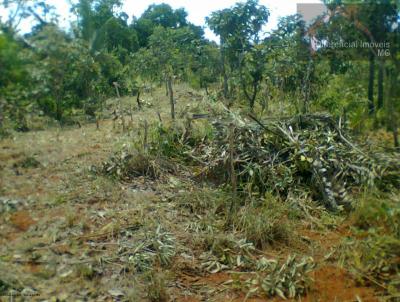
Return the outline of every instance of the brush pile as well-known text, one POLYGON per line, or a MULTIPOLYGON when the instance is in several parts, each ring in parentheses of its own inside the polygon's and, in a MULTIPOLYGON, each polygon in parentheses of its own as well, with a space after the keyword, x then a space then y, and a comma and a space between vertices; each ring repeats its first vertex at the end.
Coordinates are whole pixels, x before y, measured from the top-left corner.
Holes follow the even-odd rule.
POLYGON ((328 209, 334 211, 340 208, 351 208, 350 194, 363 187, 376 187, 386 192, 400 186, 400 162, 397 154, 383 153, 385 154, 374 153, 350 140, 350 136, 341 122, 328 115, 304 115, 261 122, 252 116, 245 119, 228 111, 227 114, 215 118, 212 123, 213 127, 212 133, 202 138, 196 137, 190 129, 182 129, 174 127, 157 131, 157 139, 150 143, 149 151, 132 153, 125 150, 116 153, 99 168, 102 173, 115 176, 123 180, 128 181, 140 176, 155 180, 166 174, 177 174, 178 166, 182 167, 193 165, 200 166, 201 176, 221 184, 230 184, 233 176, 239 193, 262 196, 268 191, 284 198, 290 194, 305 192, 328 209))
POLYGON ((107 161, 103 162, 99 168, 93 167, 94 172, 109 175, 124 181, 129 181, 142 176, 152 180, 158 179, 162 176, 169 173, 173 173, 176 169, 173 163, 165 159, 149 154, 138 152, 129 152, 125 149, 122 150, 113 154, 107 161))
POLYGON ((349 193, 354 189, 364 186, 377 186, 381 189, 389 189, 394 186, 400 186, 400 162, 394 157, 381 158, 376 154, 368 154, 346 137, 344 128, 329 115, 303 115, 277 121, 261 122, 252 116, 252 123, 237 116, 232 117, 227 121, 218 120, 213 123, 215 130, 215 136, 213 140, 200 145, 191 155, 206 163, 205 174, 215 179, 219 179, 229 183, 230 175, 230 165, 232 159, 237 180, 238 190, 252 194, 263 194, 268 191, 272 191, 281 196, 287 196, 288 192, 306 191, 316 200, 322 202, 325 207, 331 210, 335 210, 339 207, 350 207, 349 193))

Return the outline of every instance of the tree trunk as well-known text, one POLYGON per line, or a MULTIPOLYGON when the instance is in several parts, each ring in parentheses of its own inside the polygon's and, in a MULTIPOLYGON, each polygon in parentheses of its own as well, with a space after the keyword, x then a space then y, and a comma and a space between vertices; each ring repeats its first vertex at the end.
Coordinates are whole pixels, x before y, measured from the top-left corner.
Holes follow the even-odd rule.
POLYGON ((235 165, 234 152, 235 144, 234 125, 230 123, 229 130, 229 146, 228 144, 229 151, 230 177, 232 189, 232 197, 229 210, 227 222, 227 226, 231 225, 233 214, 234 214, 237 192, 237 178, 235 169, 235 165))
POLYGON ((61 122, 62 116, 63 115, 61 103, 60 99, 57 99, 56 104, 56 120, 60 122, 61 122))
POLYGON ((140 90, 138 90, 137 95, 136 102, 137 100, 138 109, 141 110, 142 108, 140 101, 140 90))
POLYGON ((116 90, 117 98, 118 96, 119 112, 122 124, 123 130, 124 133, 126 129, 124 114, 122 104, 121 98, 119 90, 119 84, 116 82, 112 83, 114 84, 116 90))
POLYGON ((311 77, 313 65, 313 61, 311 57, 309 59, 305 76, 303 80, 302 90, 303 98, 303 103, 302 110, 301 108, 303 114, 307 114, 310 97, 311 81, 311 77))
POLYGON ((252 94, 251 96, 247 90, 247 87, 245 81, 243 77, 242 70, 242 61, 243 60, 239 59, 239 70, 240 80, 244 94, 247 99, 249 103, 250 110, 253 111, 256 97, 258 92, 259 79, 253 77, 252 75, 253 79, 252 87, 253 89, 252 94))
POLYGON ((4 109, 5 105, 4 107, 1 98, 0 100, 0 130, 2 129, 3 125, 4 116, 3 115, 4 109))
POLYGON ((253 111, 255 103, 256 98, 258 91, 258 81, 255 80, 253 84, 253 91, 252 95, 249 100, 250 104, 250 108, 252 112, 253 111))
POLYGON ((168 79, 167 83, 169 96, 170 100, 171 112, 171 117, 174 121, 175 119, 175 106, 173 94, 172 81, 172 76, 169 76, 168 79))
POLYGON ((383 107, 384 89, 384 85, 383 87, 384 81, 384 63, 382 60, 380 63, 379 61, 378 72, 378 103, 377 105, 378 109, 382 109, 383 107))
POLYGON ((120 116, 122 124, 123 132, 125 132, 126 131, 126 127, 124 113, 122 105, 122 102, 120 98, 119 100, 119 108, 120 116))
POLYGON ((120 98, 120 94, 119 89, 117 83, 114 83, 114 84, 116 91, 117 97, 120 98))
POLYGON ((225 59, 225 53, 223 49, 224 45, 224 40, 221 36, 220 42, 221 52, 221 66, 223 77, 223 94, 225 99, 229 98, 228 97, 228 77, 226 72, 225 59))
POLYGON ((375 110, 374 99, 374 85, 375 65, 375 55, 371 52, 369 59, 370 66, 369 71, 369 75, 368 94, 368 112, 371 116, 373 114, 375 110))
POLYGON ((398 149, 399 148, 398 131, 398 121, 397 123, 398 118, 398 114, 395 109, 394 103, 396 98, 395 92, 396 86, 396 75, 395 71, 391 71, 389 74, 390 80, 389 94, 388 105, 388 111, 389 117, 388 117, 391 130, 392 130, 394 147, 398 149))

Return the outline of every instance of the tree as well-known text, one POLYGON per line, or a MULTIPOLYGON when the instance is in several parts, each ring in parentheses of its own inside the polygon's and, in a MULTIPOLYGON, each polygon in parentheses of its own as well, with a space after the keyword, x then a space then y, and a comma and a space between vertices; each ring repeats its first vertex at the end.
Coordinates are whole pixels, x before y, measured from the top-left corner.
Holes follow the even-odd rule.
MULTIPOLYGON (((328 25, 334 24, 337 19, 340 19, 342 24, 349 24, 345 30, 336 26, 337 33, 335 33, 345 39, 355 35, 355 31, 361 41, 372 43, 385 43, 388 39, 388 34, 392 31, 394 24, 398 23, 398 8, 394 1, 380 0, 374 1, 370 0, 356 1, 330 1, 326 0, 325 2, 328 6, 331 12, 328 25)), ((378 55, 378 47, 371 47, 360 53, 367 53, 369 64, 368 89, 368 111, 370 115, 374 114, 376 106, 380 109, 383 107, 384 87, 384 57, 378 55), (376 105, 374 100, 375 92, 374 94, 376 62, 378 62, 378 92, 377 94, 378 102, 376 105)))
POLYGON ((173 97, 173 78, 181 78, 187 75, 190 68, 188 62, 192 62, 192 57, 196 50, 196 46, 199 42, 195 32, 188 27, 176 29, 165 28, 161 26, 157 26, 154 30, 153 34, 149 37, 148 48, 143 48, 133 55, 133 62, 134 68, 142 77, 152 81, 156 81, 165 82, 170 100, 171 110, 171 117, 175 119, 175 108, 174 110, 175 101, 173 97))
POLYGON ((224 79, 224 96, 227 97, 228 91, 228 81, 225 66, 225 61, 227 57, 232 71, 237 69, 243 92, 249 103, 250 109, 253 109, 260 83, 263 77, 263 64, 258 64, 255 62, 263 61, 264 52, 260 43, 260 36, 263 25, 267 23, 269 15, 268 9, 264 5, 259 5, 257 0, 248 0, 243 3, 237 3, 234 7, 220 11, 213 12, 210 18, 207 18, 207 22, 210 27, 216 34, 220 36, 221 48, 221 62, 224 79), (247 90, 251 87, 251 93, 247 90))
POLYGON ((191 66, 191 72, 198 80, 200 88, 204 88, 207 95, 209 94, 208 87, 211 83, 215 83, 220 74, 219 63, 219 53, 218 46, 214 43, 206 43, 204 42, 199 45, 192 59, 191 66))
POLYGON ((164 28, 176 29, 188 26, 191 24, 187 21, 187 12, 182 8, 174 10, 170 5, 164 3, 160 4, 153 4, 148 7, 139 19, 135 19, 132 25, 132 27, 138 34, 139 43, 142 48, 148 46, 149 38, 153 33, 156 27, 160 26, 164 28))
POLYGON ((304 113, 308 110, 309 102, 316 94, 316 80, 315 71, 317 56, 311 54, 310 38, 307 34, 306 26, 300 15, 291 15, 280 19, 277 28, 264 42, 268 50, 268 62, 267 66, 269 73, 269 77, 274 85, 289 95, 295 95, 295 99, 299 100, 299 94, 302 100, 301 108, 297 108, 304 113))
POLYGON ((78 20, 76 32, 77 36, 86 41, 89 45, 91 52, 94 53, 105 49, 109 51, 118 50, 123 54, 121 59, 124 59, 128 52, 135 51, 138 49, 139 43, 136 32, 128 26, 127 22, 128 16, 124 13, 117 14, 116 10, 121 7, 122 3, 120 0, 80 0, 72 9, 78 17, 78 20))
POLYGON ((24 57, 25 53, 23 47, 19 42, 15 40, 13 36, 6 33, 0 32, 0 64, 1 68, 0 79, 0 128, 2 128, 6 113, 15 123, 15 127, 19 130, 27 130, 26 121, 24 117, 24 112, 29 103, 26 97, 27 94, 31 85, 27 70, 27 63, 24 57))
POLYGON ((90 55, 89 50, 77 41, 71 41, 67 35, 54 25, 48 25, 29 40, 34 48, 31 59, 34 63, 30 69, 31 76, 37 88, 32 92, 32 96, 38 100, 39 104, 46 113, 55 117, 58 121, 62 121, 65 109, 76 107, 82 107, 81 101, 90 97, 93 93, 96 80, 100 78, 99 67, 90 55))
POLYGON ((23 19, 32 18, 37 22, 33 25, 33 29, 38 29, 38 28, 50 23, 57 23, 57 19, 58 17, 55 13, 54 6, 47 4, 46 1, 22 0, 0 0, 0 6, 4 7, 9 13, 6 22, 2 23, 2 30, 7 33, 12 35, 16 34, 19 30, 18 28, 23 19))

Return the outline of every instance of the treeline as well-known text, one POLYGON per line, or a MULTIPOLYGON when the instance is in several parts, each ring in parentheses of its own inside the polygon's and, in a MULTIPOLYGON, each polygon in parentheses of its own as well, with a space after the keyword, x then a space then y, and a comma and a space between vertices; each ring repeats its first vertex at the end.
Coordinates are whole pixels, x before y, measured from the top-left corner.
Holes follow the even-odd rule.
POLYGON ((326 15, 316 19, 313 24, 307 24, 297 15, 282 18, 276 29, 269 33, 264 30, 270 15, 268 8, 253 0, 237 3, 233 6, 213 13, 206 20, 206 24, 220 39, 218 44, 204 38, 204 29, 189 22, 185 9, 174 9, 166 4, 152 5, 138 18, 131 19, 122 10, 122 0, 78 0, 70 9, 76 17, 67 32, 59 27, 55 10, 44 1, 3 0, 1 5, 11 12, 8 19, 1 21, 0 44, 0 89, 1 123, 7 118, 18 130, 27 130, 25 118, 27 112, 37 110, 62 122, 76 109, 81 109, 93 117, 107 97, 113 96, 117 84, 122 95, 134 95, 147 85, 165 85, 173 105, 173 82, 181 81, 212 94, 212 98, 223 99, 227 105, 242 105, 258 112, 268 112, 272 105, 283 113, 305 112, 323 110, 342 117, 355 129, 378 128, 383 126, 392 131, 397 145, 397 121, 399 117, 400 43, 399 8, 395 1, 384 0, 344 1, 324 1, 329 9, 326 15), (22 35, 17 31, 21 18, 35 18, 36 24, 29 33, 22 35), (377 44, 384 43, 385 47, 324 47, 324 45, 347 45, 353 41, 377 44))
MULTIPOLYGON (((207 47, 212 44, 205 40, 203 29, 188 22, 186 10, 180 9, 174 10, 168 4, 151 5, 140 18, 128 23, 128 14, 121 12, 122 0, 81 0, 70 9, 77 16, 77 21, 71 23, 71 28, 67 33, 58 26, 55 10, 44 1, 4 1, 2 5, 17 12, 8 21, 1 23, 0 48, 0 60, 2 68, 0 83, 2 109, 11 114, 11 118, 18 122, 17 128, 24 129, 24 112, 34 106, 61 122, 72 108, 84 108, 88 114, 93 114, 103 100, 114 93, 114 83, 119 83, 121 94, 127 94, 137 90, 141 78, 157 79, 158 62, 147 61, 145 50, 149 48, 160 53, 163 58, 179 57, 174 62, 180 59, 180 69, 186 69, 183 53, 168 54, 161 49, 156 50, 157 44, 164 44, 169 38, 174 45, 181 45, 187 48, 187 54, 194 48, 207 47), (18 34, 17 29, 20 19, 28 17, 34 18, 37 22, 31 32, 22 36, 18 34)), ((174 46, 166 44, 164 48, 174 46)), ((153 53, 149 58, 153 60, 153 53)))

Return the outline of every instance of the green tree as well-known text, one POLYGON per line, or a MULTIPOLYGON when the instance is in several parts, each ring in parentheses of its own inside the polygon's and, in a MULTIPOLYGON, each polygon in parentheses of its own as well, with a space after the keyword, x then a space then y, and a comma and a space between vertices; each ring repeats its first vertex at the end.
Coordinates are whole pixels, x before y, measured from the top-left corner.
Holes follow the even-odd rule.
POLYGON ((91 52, 94 53, 105 49, 109 51, 120 50, 122 60, 129 52, 137 50, 139 46, 138 38, 136 32, 128 26, 127 22, 128 16, 124 13, 116 13, 123 3, 119 0, 80 0, 72 9, 78 17, 78 21, 76 31, 77 36, 86 41, 89 45, 91 52))
POLYGON ((38 100, 39 104, 46 113, 55 117, 58 121, 62 121, 66 109, 77 107, 82 107, 82 101, 90 97, 94 91, 95 81, 100 77, 99 72, 99 67, 92 58, 87 48, 83 46, 77 41, 71 41, 67 35, 54 25, 48 25, 35 35, 30 40, 34 49, 31 59, 34 64, 30 67, 31 76, 34 81, 36 89, 32 93, 34 97, 38 100))
POLYGON ((220 36, 221 48, 221 62, 224 81, 224 97, 228 94, 227 74, 226 73, 225 60, 228 59, 231 70, 237 70, 242 90, 252 110, 253 108, 260 84, 263 78, 264 56, 265 53, 260 42, 261 40, 262 27, 267 23, 269 16, 269 11, 265 6, 259 5, 257 0, 248 0, 243 3, 237 3, 234 7, 220 11, 213 12, 210 18, 206 18, 209 26, 216 34, 220 36))
POLYGON ((213 83, 215 83, 220 75, 219 60, 219 51, 218 46, 214 43, 210 43, 202 42, 197 48, 192 58, 191 69, 192 76, 197 78, 200 88, 204 88, 208 96, 209 93, 208 86, 213 83))
POLYGON ((12 121, 16 123, 15 127, 20 130, 26 130, 27 127, 24 115, 25 110, 29 103, 26 97, 30 87, 30 80, 28 74, 24 57, 24 51, 22 46, 19 42, 14 40, 13 36, 0 32, 0 66, 1 70, 0 79, 0 131, 7 114, 12 121))
POLYGON ((315 71, 318 57, 311 54, 310 47, 310 39, 307 35, 306 26, 300 15, 291 15, 280 19, 277 27, 267 39, 265 39, 264 43, 268 50, 268 62, 267 66, 269 77, 272 83, 288 95, 292 96, 296 100, 302 100, 301 108, 298 108, 299 111, 306 112, 309 106, 309 102, 316 94, 317 90, 317 77, 315 71))
POLYGON ((165 82, 170 99, 171 111, 171 117, 175 119, 175 111, 174 107, 175 101, 173 95, 173 82, 174 78, 184 78, 190 69, 190 63, 198 45, 197 35, 189 27, 185 27, 177 29, 166 28, 159 26, 154 29, 153 33, 149 39, 148 48, 143 48, 133 55, 133 62, 134 70, 145 79, 152 81, 156 81, 165 82))
POLYGON ((146 47, 149 41, 149 37, 153 34, 155 28, 160 26, 166 28, 176 29, 188 26, 190 24, 187 20, 187 12, 182 8, 174 10, 170 5, 163 3, 161 4, 153 4, 148 7, 145 11, 140 18, 134 20, 132 24, 132 28, 138 33, 138 37, 139 41, 141 47, 146 47))

